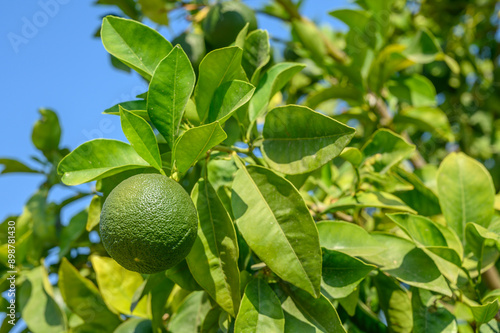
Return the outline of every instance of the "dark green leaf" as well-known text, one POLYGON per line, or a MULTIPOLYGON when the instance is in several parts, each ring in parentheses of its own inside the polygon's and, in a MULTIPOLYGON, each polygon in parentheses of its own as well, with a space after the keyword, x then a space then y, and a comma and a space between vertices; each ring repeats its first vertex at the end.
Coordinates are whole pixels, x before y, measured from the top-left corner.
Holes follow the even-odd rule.
POLYGON ((336 299, 346 297, 352 293, 363 279, 373 270, 376 269, 376 266, 365 264, 360 260, 338 251, 323 249, 322 286, 329 296, 336 299))
POLYGON ((244 81, 236 80, 228 81, 218 87, 213 96, 210 106, 208 116, 208 122, 218 121, 224 123, 239 108, 249 101, 255 90, 254 86, 244 81))
POLYGON ((248 77, 253 84, 257 84, 260 74, 261 69, 269 62, 271 49, 270 50, 269 36, 267 31, 259 29, 251 32, 246 38, 243 49, 242 65, 248 77))
POLYGON ((40 171, 34 170, 22 163, 16 160, 4 158, 0 160, 0 165, 4 166, 0 174, 13 173, 17 172, 26 173, 41 173, 40 171))
POLYGON ((457 332, 457 323, 455 317, 447 309, 435 305, 427 306, 423 303, 420 294, 421 293, 419 289, 414 288, 412 294, 413 321, 414 329, 414 333, 452 333, 457 332))

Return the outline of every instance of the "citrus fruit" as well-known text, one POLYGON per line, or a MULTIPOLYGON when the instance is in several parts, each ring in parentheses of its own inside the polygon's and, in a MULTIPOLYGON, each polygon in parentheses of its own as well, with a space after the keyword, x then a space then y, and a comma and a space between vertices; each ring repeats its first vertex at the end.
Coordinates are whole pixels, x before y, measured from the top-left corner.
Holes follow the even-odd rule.
POLYGON ((257 23, 254 11, 244 4, 238 1, 229 1, 216 4, 216 5, 211 8, 203 22, 203 28, 207 42, 213 47, 218 48, 230 45, 236 38, 241 29, 249 22, 249 31, 255 30, 257 27, 257 23))
POLYGON ((100 230, 101 238, 105 248, 111 257, 126 269, 145 274, 150 274, 162 271, 172 267, 184 259, 190 251, 197 235, 198 219, 195 207, 190 197, 180 184, 165 176, 156 174, 139 174, 124 180, 111 191, 103 206, 100 218, 100 230))

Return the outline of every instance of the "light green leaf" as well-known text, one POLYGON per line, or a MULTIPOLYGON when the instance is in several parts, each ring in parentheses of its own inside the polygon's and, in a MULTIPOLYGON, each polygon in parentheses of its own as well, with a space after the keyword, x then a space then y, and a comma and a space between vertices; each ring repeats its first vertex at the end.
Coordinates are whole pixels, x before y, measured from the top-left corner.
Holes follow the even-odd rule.
POLYGON ((406 333, 412 332, 413 324, 413 318, 411 302, 407 291, 402 288, 394 279, 382 273, 380 273, 373 279, 378 293, 380 306, 384 312, 385 317, 387 321, 389 332, 406 333))
POLYGON ((271 50, 269 40, 269 36, 267 31, 259 29, 251 32, 246 38, 243 49, 242 62, 242 66, 246 73, 252 84, 257 84, 260 74, 262 68, 269 62, 271 50))
POLYGON ((465 227, 468 222, 473 222, 487 228, 490 223, 494 213, 494 206, 495 192, 491 176, 484 166, 478 162, 462 153, 452 153, 444 159, 439 169, 437 179, 439 199, 442 211, 446 219, 447 223, 458 235, 461 240, 465 241, 465 227))
POLYGON ((446 115, 441 109, 433 107, 416 107, 414 108, 406 108, 402 110, 395 116, 394 121, 396 125, 401 124, 406 126, 409 125, 413 125, 423 131, 429 131, 448 141, 454 141, 454 136, 450 124, 446 115))
POLYGON ((415 146, 408 143, 400 136, 389 130, 381 129, 374 133, 362 149, 362 151, 365 157, 364 163, 372 165, 375 171, 381 173, 385 173, 393 166, 405 159, 415 150, 415 146))
POLYGON ((329 212, 340 211, 352 208, 358 207, 362 208, 369 207, 379 208, 416 213, 416 212, 395 196, 389 193, 381 192, 362 192, 354 196, 342 197, 334 203, 326 208, 324 212, 329 212))
POLYGON ((435 60, 438 55, 441 51, 441 47, 436 39, 429 30, 421 30, 410 40, 407 49, 403 53, 408 59, 416 63, 429 63, 435 60))
POLYGON ((345 100, 351 102, 355 105, 357 102, 359 105, 362 94, 360 90, 353 86, 347 85, 349 86, 333 86, 316 91, 311 92, 306 98, 303 104, 313 109, 314 109, 322 103, 328 101, 332 99, 340 99, 345 100))
POLYGON ((356 224, 340 221, 323 221, 316 224, 318 230, 321 247, 325 248, 329 250, 334 250, 342 252, 352 256, 368 256, 377 254, 385 250, 385 246, 381 244, 364 229, 356 224))
POLYGON ((211 184, 201 178, 194 188, 191 195, 197 209, 199 222, 198 235, 191 251, 186 258, 189 268, 196 280, 221 307, 232 316, 235 317, 238 311, 240 300, 240 276, 238 266, 238 246, 236 232, 233 223, 211 184))
POLYGON ((477 306, 472 306, 470 307, 474 316, 474 319, 480 324, 489 322, 491 320, 496 316, 500 309, 500 304, 498 300, 493 301, 483 305, 477 306))
POLYGON ((381 270, 406 283, 413 286, 437 292, 445 295, 450 296, 451 292, 445 279, 432 259, 421 249, 416 247, 411 241, 391 235, 385 234, 372 234, 374 238, 386 246, 386 251, 380 253, 372 256, 363 256, 364 259, 375 264, 381 268, 381 270), (425 267, 425 270, 416 270, 415 267, 425 267))
POLYGON ((168 331, 172 333, 177 333, 198 332, 198 330, 202 324, 205 317, 211 308, 210 303, 206 294, 204 291, 196 291, 187 296, 174 314, 168 326, 168 331))
POLYGON ((1 159, 0 160, 0 164, 4 167, 0 173, 1 174, 20 172, 25 173, 40 173, 42 172, 32 169, 24 164, 14 159, 3 158, 1 159))
POLYGON ((254 86, 244 81, 236 80, 232 80, 224 83, 218 87, 213 96, 210 106, 208 116, 208 122, 213 122, 218 120, 219 122, 224 123, 239 108, 249 101, 255 90, 254 86))
POLYGON ((88 210, 88 215, 87 219, 86 230, 89 232, 96 226, 99 224, 100 219, 100 215, 102 207, 102 199, 99 195, 94 195, 90 203, 88 210))
POLYGON ((291 22, 292 31, 292 35, 298 39, 304 48, 309 54, 311 59, 319 66, 324 66, 327 61, 331 62, 331 58, 328 55, 328 51, 325 43, 322 38, 322 33, 316 25, 315 23, 302 17, 298 19, 292 19, 291 22))
POLYGON ((393 221, 417 244, 425 246, 448 246, 445 238, 434 222, 427 218, 421 216, 408 214, 395 213, 386 215, 393 221))
POLYGON ((420 295, 421 291, 415 287, 412 291, 412 299, 413 317, 414 333, 453 333, 457 332, 457 324, 455 316, 445 308, 435 305, 427 306, 423 303, 420 295))
POLYGON ((363 159, 363 156, 360 150, 356 148, 352 147, 345 147, 339 156, 345 160, 351 163, 353 166, 358 167, 361 163, 363 159))
POLYGON ((187 130, 179 139, 174 149, 174 158, 177 169, 179 173, 183 174, 202 157, 209 150, 226 139, 227 135, 221 127, 218 121, 210 124, 204 125, 187 130))
POLYGON ((238 47, 228 47, 217 49, 207 54, 200 64, 198 82, 195 89, 195 102, 200 121, 204 121, 208 115, 210 105, 216 91, 223 83, 234 80, 240 80, 247 81, 246 75, 241 65, 242 49, 238 47))
POLYGON ((280 301, 274 292, 263 279, 254 279, 248 283, 243 296, 239 312, 235 322, 235 333, 247 333, 260 332, 279 333, 284 331, 285 320, 280 301))
POLYGON ((250 101, 249 108, 249 116, 250 122, 254 122, 259 117, 264 115, 267 110, 269 102, 274 95, 283 88, 288 81, 306 66, 301 64, 283 62, 273 66, 268 70, 266 72, 260 80, 258 84, 254 95, 250 101))
POLYGON ((135 291, 140 287, 143 281, 142 276, 138 273, 127 270, 110 258, 95 256, 91 256, 91 262, 96 274, 96 278, 98 286, 105 303, 113 312, 118 313, 146 318, 148 317, 147 304, 147 299, 141 300, 132 313, 130 310, 135 291))
POLYGON ((91 281, 83 277, 76 268, 72 266, 70 262, 65 258, 63 258, 59 269, 59 276, 58 285, 65 303, 71 310, 87 323, 93 323, 98 324, 109 331, 111 331, 121 323, 119 317, 108 309, 97 288, 91 281))
POLYGON ((377 268, 376 266, 365 264, 360 260, 338 251, 323 249, 322 287, 330 297, 338 299, 349 296, 357 287, 362 280, 373 270, 377 268))
POLYGON ((52 151, 57 150, 59 145, 61 134, 61 130, 57 114, 53 111, 48 109, 38 109, 41 117, 34 125, 32 133, 32 141, 36 148, 40 150, 45 153, 52 151))
POLYGON ((38 266, 28 271, 24 275, 25 279, 18 291, 16 297, 17 305, 22 317, 27 325, 30 331, 34 333, 44 333, 49 332, 60 333, 67 332, 67 327, 66 316, 54 299, 53 291, 44 266, 38 266))
POLYGON ((262 146, 262 152, 265 159, 273 169, 286 174, 301 174, 317 169, 339 155, 355 134, 355 130, 331 118, 302 106, 290 105, 276 108, 267 114, 264 126, 263 134, 264 140, 262 146))
POLYGON ((325 296, 320 294, 319 298, 314 298, 309 294, 300 289, 289 286, 282 286, 290 297, 283 302, 282 305, 285 317, 285 333, 308 332, 341 333, 346 333, 345 329, 342 324, 335 308, 325 296))
POLYGON ((132 146, 139 155, 147 162, 160 171, 162 166, 157 140, 152 128, 145 120, 138 116, 119 106, 122 130, 132 146))
POLYGON ((244 27, 240 30, 234 42, 234 43, 231 44, 231 46, 236 46, 241 48, 242 49, 244 48, 245 42, 248 32, 249 27, 249 23, 247 22, 244 27))
POLYGON ((126 170, 149 167, 149 164, 140 157, 131 146, 121 141, 105 139, 96 139, 87 142, 79 146, 64 158, 61 161, 58 166, 58 173, 62 175, 61 181, 67 185, 77 185, 91 181, 111 176, 126 170))
POLYGON ((172 49, 172 45, 160 34, 155 30, 146 26, 136 21, 112 16, 106 16, 102 22, 101 36, 103 44, 107 51, 127 65, 135 70, 145 78, 150 80, 157 65, 172 49))
POLYGON ((242 167, 236 174, 233 185, 232 206, 238 228, 245 240, 258 257, 264 261, 271 270, 284 280, 289 282, 305 290, 315 297, 319 297, 320 293, 321 271, 321 255, 317 228, 301 196, 290 182, 265 168, 256 166, 242 167))
POLYGON ((414 74, 408 77, 402 77, 386 83, 391 94, 397 98, 399 102, 403 102, 417 108, 420 107, 431 107, 437 105, 436 96, 436 90, 431 81, 424 76, 419 74, 414 74))
POLYGON ((147 108, 149 116, 152 122, 165 139, 171 148, 173 148, 179 129, 180 124, 187 104, 193 91, 196 78, 190 61, 186 54, 178 44, 172 50, 158 65, 154 72, 149 88, 147 99, 147 108))

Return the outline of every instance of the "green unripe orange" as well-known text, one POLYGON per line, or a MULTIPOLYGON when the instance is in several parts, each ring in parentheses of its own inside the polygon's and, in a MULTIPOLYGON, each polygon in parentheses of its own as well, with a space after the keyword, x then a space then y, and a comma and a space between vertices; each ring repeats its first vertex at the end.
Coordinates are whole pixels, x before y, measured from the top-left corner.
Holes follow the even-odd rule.
POLYGON ((139 174, 126 179, 113 189, 107 198, 103 206, 100 218, 100 233, 103 244, 111 257, 126 269, 145 274, 151 274, 169 269, 184 259, 190 251, 194 243, 197 233, 198 221, 196 209, 188 193, 176 182, 165 176, 157 174, 139 174))
POLYGON ((241 29, 249 22, 248 32, 257 29, 257 21, 253 10, 241 2, 239 1, 229 1, 216 4, 216 5, 211 8, 203 22, 203 28, 207 42, 212 46, 216 48, 219 48, 227 46, 234 42, 241 29))

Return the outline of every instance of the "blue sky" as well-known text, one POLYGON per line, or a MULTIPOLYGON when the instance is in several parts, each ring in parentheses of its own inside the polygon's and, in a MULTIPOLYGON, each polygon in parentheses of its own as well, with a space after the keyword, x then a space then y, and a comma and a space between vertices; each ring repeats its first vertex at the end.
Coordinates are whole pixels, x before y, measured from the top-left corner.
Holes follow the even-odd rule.
MULTIPOLYGON (((126 101, 147 90, 147 85, 136 73, 130 74, 114 69, 110 64, 109 58, 99 39, 92 37, 104 15, 120 13, 113 7, 95 6, 92 1, 59 0, 21 1, 7 0, 0 14, 0 61, 3 65, 1 97, 3 102, 0 125, 0 157, 14 158, 35 167, 29 157, 40 155, 31 143, 31 129, 38 117, 38 108, 43 107, 53 109, 58 113, 63 132, 61 140, 62 146, 72 149, 84 142, 99 137, 126 140, 121 130, 118 117, 100 114, 103 110, 121 101, 126 101), (58 3, 57 7, 46 5, 50 3, 58 3)), ((44 179, 40 175, 8 174, 0 176, 0 222, 9 215, 19 214, 25 202, 44 179)), ((327 11, 353 5, 344 0, 306 0, 303 11, 308 17, 342 29, 342 25, 327 15, 327 11)), ((259 27, 269 31, 271 35, 284 38, 288 36, 288 28, 277 20, 259 16, 259 27)), ((184 21, 175 20, 171 28, 160 31, 170 40, 187 26, 184 21)), ((58 185, 51 193, 50 199, 57 202, 72 194, 72 190, 58 185)), ((78 210, 88 204, 88 200, 82 200, 62 212, 64 221, 78 210)), ((266 0, 249 0, 244 2, 255 9, 266 0)))

